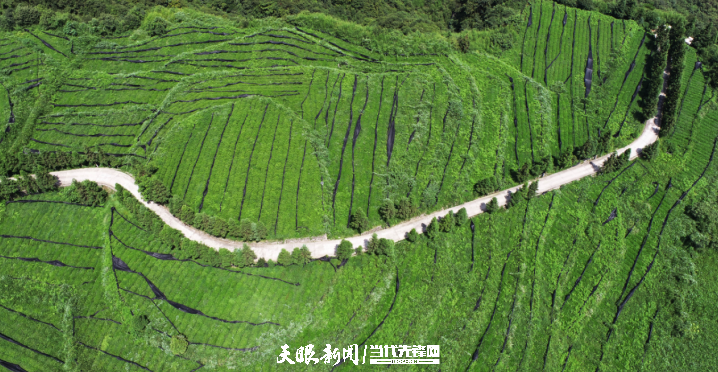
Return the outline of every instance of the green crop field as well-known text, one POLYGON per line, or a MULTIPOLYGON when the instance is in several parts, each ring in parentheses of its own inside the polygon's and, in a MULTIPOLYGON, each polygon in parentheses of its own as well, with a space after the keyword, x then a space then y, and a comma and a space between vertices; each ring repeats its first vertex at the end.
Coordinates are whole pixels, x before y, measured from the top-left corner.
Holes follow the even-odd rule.
POLYGON ((587 10, 547 1, 526 4, 494 29, 473 29, 460 33, 412 32, 349 22, 310 12, 255 19, 217 16, 173 2, 147 10, 133 28, 100 31, 106 20, 73 18, 53 27, 43 19, 21 27, 27 6, 0 15, 0 132, 0 365, 10 371, 348 371, 378 368, 363 357, 380 345, 440 345, 440 365, 395 365, 391 369, 445 371, 715 371, 718 241, 716 202, 718 130, 713 49, 685 46, 682 22, 666 12, 665 27, 651 29, 645 21, 615 18, 602 8, 587 10), (346 252, 340 244, 334 255, 313 255, 314 242, 395 228, 405 221, 522 184, 505 206, 481 205, 485 212, 476 216, 448 213, 402 240, 370 239, 346 252), (673 126, 636 158, 610 166, 592 163, 598 173, 535 195, 526 181, 544 182, 541 178, 628 145, 644 132, 647 111, 673 126), (48 172, 81 169, 90 174, 111 167, 133 177, 144 199, 164 206, 142 206, 121 179, 71 184, 66 175, 59 189, 47 186, 48 172), (309 249, 265 255, 284 241, 309 249), (360 354, 357 363, 343 350, 354 345, 360 354), (656 107, 652 90, 665 79, 656 107), (7 29, 9 13, 18 24, 7 29), (282 355, 297 363, 278 363, 282 355))
MULTIPOLYGON (((84 43, 73 50, 82 68, 63 76, 46 113, 39 114, 27 144, 30 151, 101 151, 119 157, 134 157, 158 167, 157 176, 172 194, 195 211, 222 218, 263 222, 272 238, 347 234, 351 214, 362 208, 373 226, 382 224, 377 210, 382 200, 408 197, 423 212, 473 199, 472 186, 481 179, 494 178, 501 187, 516 184, 511 170, 560 155, 609 130, 616 137, 612 146, 623 145, 639 134, 643 124, 630 114, 645 58, 644 34, 637 24, 545 2, 527 9, 522 41, 498 58, 480 51, 466 54, 427 53, 389 57, 319 31, 289 25, 240 29, 230 26, 202 27, 180 23, 159 37, 137 39, 136 35, 84 43), (589 94, 583 83, 589 43, 594 53, 596 76, 589 94)), ((59 49, 75 46, 73 39, 49 38, 59 49)))

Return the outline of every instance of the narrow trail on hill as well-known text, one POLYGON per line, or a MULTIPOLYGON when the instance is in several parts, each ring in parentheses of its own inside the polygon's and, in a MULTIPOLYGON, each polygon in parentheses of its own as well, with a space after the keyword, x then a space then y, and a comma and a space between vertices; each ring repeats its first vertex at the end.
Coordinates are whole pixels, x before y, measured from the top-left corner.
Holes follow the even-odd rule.
MULTIPOLYGON (((215 237, 185 224, 169 212, 168 208, 143 199, 132 175, 110 168, 83 168, 79 169, 51 172, 58 177, 61 186, 69 186, 73 179, 80 181, 89 180, 113 189, 117 183, 126 189, 144 205, 155 213, 169 226, 182 232, 185 237, 213 248, 241 249, 245 243, 215 237)), ((456 212, 465 207, 470 217, 483 213, 486 203, 496 196, 500 206, 504 206, 510 193, 514 193, 522 185, 518 185, 456 206, 416 217, 386 229, 376 231, 377 237, 399 241, 404 239, 406 234, 414 228, 421 233, 433 218, 443 216, 450 211, 456 212)), ((260 258, 276 260, 282 249, 291 250, 297 246, 306 245, 314 257, 333 256, 341 239, 328 240, 325 235, 321 237, 296 239, 292 240, 262 242, 249 244, 260 258)), ((610 154, 590 161, 585 161, 575 166, 539 179, 538 193, 544 193, 588 176, 594 175, 610 154)), ((657 140, 658 128, 655 124, 655 117, 647 121, 641 135, 626 147, 616 150, 619 154, 631 149, 630 159, 635 159, 638 155, 638 151, 657 140)), ((371 232, 361 235, 345 238, 355 246, 364 245, 372 238, 371 232)))

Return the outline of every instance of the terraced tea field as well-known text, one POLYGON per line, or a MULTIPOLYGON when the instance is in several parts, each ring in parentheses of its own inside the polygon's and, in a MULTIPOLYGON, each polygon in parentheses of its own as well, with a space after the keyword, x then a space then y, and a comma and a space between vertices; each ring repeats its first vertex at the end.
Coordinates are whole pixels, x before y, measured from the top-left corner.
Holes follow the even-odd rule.
POLYGON ((480 46, 487 34, 466 32, 473 47, 463 54, 455 36, 377 33, 377 41, 362 39, 361 27, 314 13, 245 23, 183 9, 155 8, 138 30, 110 36, 30 28, 0 34, 0 121, 7 123, 0 136, 0 332, 0 366, 11 371, 367 370, 377 366, 353 361, 342 349, 354 344, 360 352, 375 345, 440 345, 440 364, 418 369, 479 371, 590 370, 714 370, 716 311, 714 220, 718 120, 709 76, 695 50, 687 48, 684 62, 668 65, 663 79, 680 75, 674 129, 657 140, 658 122, 641 120, 652 58, 656 58, 657 37, 636 22, 546 1, 526 5, 512 29, 513 46, 500 52, 480 46), (28 180, 32 172, 40 183, 49 171, 58 171, 61 190, 42 192, 28 180), (628 146, 632 155, 610 170, 607 154, 628 146), (160 14, 170 27, 151 37, 146 25, 160 14), (97 183, 72 184, 69 174, 95 175, 97 183), (296 364, 277 363, 285 345, 296 364), (330 360, 322 359, 325 344, 338 349, 330 360), (450 209, 468 201, 469 216, 450 209), (358 236, 355 227, 363 213, 368 219, 358 236), (348 253, 337 242, 351 238, 348 253))
POLYGON ((511 173, 522 166, 559 156, 608 130, 616 134, 615 146, 623 145, 639 134, 642 127, 630 114, 646 53, 645 35, 633 21, 619 21, 546 2, 528 9, 523 41, 499 60, 485 53, 446 54, 445 50, 413 56, 386 56, 320 31, 293 26, 240 29, 227 26, 196 26, 179 24, 164 35, 146 38, 116 37, 77 47, 71 37, 43 34, 45 44, 37 47, 57 59, 68 53, 81 67, 57 78, 53 100, 26 133, 27 148, 36 153, 101 151, 121 159, 132 157, 157 166, 160 181, 194 211, 230 220, 262 222, 273 238, 350 234, 350 215, 362 208, 373 226, 381 223, 378 209, 383 200, 407 197, 422 211, 431 211, 472 199, 475 182, 492 176, 502 188, 516 184, 511 173), (598 80, 587 90, 583 85, 588 46, 595 49, 598 80), (588 104, 595 112, 572 108, 588 104))

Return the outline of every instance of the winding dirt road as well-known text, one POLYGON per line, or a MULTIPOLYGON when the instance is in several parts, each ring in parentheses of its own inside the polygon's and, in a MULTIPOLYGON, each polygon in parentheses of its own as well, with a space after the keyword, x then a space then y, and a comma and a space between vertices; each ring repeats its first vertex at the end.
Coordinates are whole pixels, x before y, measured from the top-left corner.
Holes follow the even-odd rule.
MULTIPOLYGON (((215 237, 185 224, 171 214, 166 207, 143 200, 132 176, 118 170, 109 168, 83 168, 50 173, 59 178, 61 186, 68 186, 74 179, 78 181, 90 180, 113 189, 116 183, 125 188, 147 207, 153 211, 169 226, 180 231, 189 239, 200 242, 215 249, 224 248, 232 249, 241 248, 244 243, 215 237)), ((406 234, 413 229, 422 232, 424 227, 428 225, 434 217, 444 216, 450 211, 456 212, 465 207, 470 217, 483 213, 485 206, 495 196, 501 206, 505 205, 509 194, 514 192, 521 186, 517 186, 478 198, 463 204, 426 215, 422 215, 389 228, 376 231, 377 237, 399 241, 404 239, 406 234)), ((333 256, 340 240, 328 240, 324 236, 307 241, 283 241, 263 242, 250 244, 259 257, 276 260, 282 248, 290 250, 305 243, 314 257, 333 256)), ((606 155, 591 161, 587 161, 575 166, 539 179, 538 193, 543 193, 588 176, 594 175, 610 155, 606 155)), ((653 118, 647 121, 641 135, 628 146, 617 150, 619 154, 631 149, 631 159, 637 158, 639 150, 657 140, 658 129, 653 118)), ((365 245, 371 238, 371 233, 347 238, 354 246, 365 245)))

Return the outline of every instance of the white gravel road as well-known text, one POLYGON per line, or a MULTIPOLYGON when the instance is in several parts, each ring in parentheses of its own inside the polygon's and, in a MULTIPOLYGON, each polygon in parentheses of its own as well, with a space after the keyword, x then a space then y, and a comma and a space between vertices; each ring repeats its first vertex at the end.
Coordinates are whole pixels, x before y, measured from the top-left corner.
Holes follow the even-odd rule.
MULTIPOLYGON (((124 187, 146 206, 157 214, 166 224, 180 231, 188 238, 216 249, 223 248, 233 249, 242 247, 243 243, 215 237, 185 224, 171 214, 166 207, 143 200, 132 176, 116 169, 106 168, 84 168, 50 173, 58 177, 62 186, 70 185, 73 179, 79 181, 90 180, 114 189, 116 183, 124 187)), ((456 212, 462 208, 466 208, 469 216, 474 216, 483 212, 483 208, 493 197, 497 197, 500 205, 505 205, 509 192, 515 192, 518 186, 475 199, 463 204, 426 215, 422 215, 389 228, 376 231, 378 237, 396 241, 403 240, 406 233, 413 229, 422 232, 424 226, 428 225, 434 217, 444 216, 450 211, 456 212)), ((328 240, 323 236, 310 241, 296 242, 271 241, 250 244, 259 257, 276 260, 280 251, 284 248, 289 251, 298 246, 305 244, 312 253, 312 257, 332 256, 341 240, 328 240)), ((538 193, 544 193, 585 177, 594 175, 609 155, 589 161, 539 179, 538 193)), ((630 148, 632 160, 639 155, 637 151, 657 140, 658 128, 652 119, 647 121, 641 135, 628 146, 618 150, 619 154, 630 148)), ((371 233, 347 238, 354 246, 365 245, 371 238, 371 233)))

